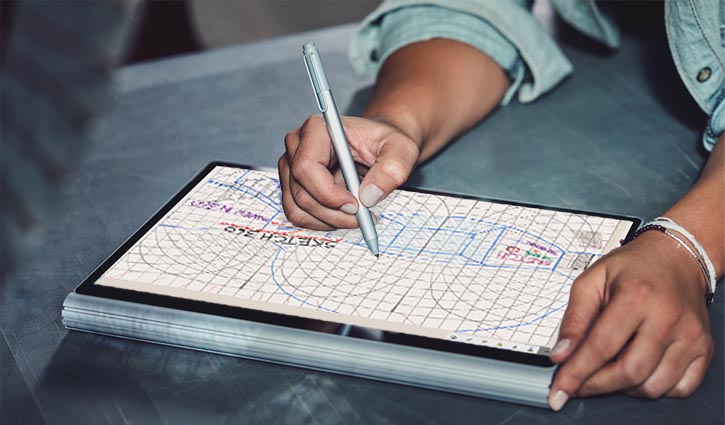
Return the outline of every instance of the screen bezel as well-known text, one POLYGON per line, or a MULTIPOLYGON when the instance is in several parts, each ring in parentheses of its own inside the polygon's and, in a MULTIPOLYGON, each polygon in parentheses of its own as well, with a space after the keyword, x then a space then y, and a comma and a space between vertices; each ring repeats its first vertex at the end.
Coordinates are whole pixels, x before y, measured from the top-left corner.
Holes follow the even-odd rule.
MULTIPOLYGON (((344 325, 344 322, 330 322, 215 303, 150 293, 94 284, 98 279, 175 206, 215 168, 219 166, 260 171, 273 171, 268 169, 221 161, 213 161, 208 164, 187 183, 167 202, 117 249, 74 290, 78 294, 186 311, 190 311, 219 316, 298 329, 310 332, 325 332, 320 330, 309 329, 312 323, 319 329, 331 328, 331 325, 344 325)), ((543 367, 553 367, 547 355, 515 351, 415 335, 411 334, 383 331, 384 342, 408 346, 543 367)), ((603 217, 631 221, 632 225, 627 233, 625 241, 630 240, 642 221, 636 217, 592 212, 588 211, 493 199, 461 194, 440 192, 406 187, 401 187, 405 190, 435 195, 452 196, 474 200, 603 217)))

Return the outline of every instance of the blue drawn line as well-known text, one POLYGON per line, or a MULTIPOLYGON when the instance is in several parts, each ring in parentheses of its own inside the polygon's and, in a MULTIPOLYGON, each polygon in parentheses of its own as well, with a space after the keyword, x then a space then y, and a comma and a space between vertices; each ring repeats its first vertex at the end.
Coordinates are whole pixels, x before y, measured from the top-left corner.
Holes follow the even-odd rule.
MULTIPOLYGON (((409 214, 397 213, 395 214, 380 215, 380 220, 387 220, 391 223, 385 228, 395 233, 381 254, 390 256, 414 258, 423 255, 431 257, 446 257, 433 260, 439 263, 447 263, 451 261, 450 257, 459 258, 464 261, 463 266, 504 269, 521 269, 521 265, 502 265, 485 264, 491 253, 507 232, 516 232, 520 234, 518 242, 527 237, 559 250, 560 255, 553 267, 532 266, 537 269, 550 270, 570 280, 575 278, 555 269, 566 253, 564 249, 556 244, 522 229, 485 220, 467 218, 463 216, 453 216, 443 217, 441 224, 447 220, 461 220, 457 226, 449 229, 423 226, 428 223, 429 217, 424 221, 420 220, 421 215, 417 213, 409 214), (406 231, 415 232, 428 231, 449 232, 448 239, 455 236, 454 247, 460 238, 467 239, 462 249, 456 253, 438 250, 428 250, 395 245, 406 231), (464 255, 477 236, 495 232, 499 232, 480 260, 464 255), (473 231, 459 230, 464 223, 471 226, 488 225, 488 229, 473 231), (412 251, 416 254, 408 257, 404 251, 412 251)), ((249 171, 245 173, 239 176, 232 185, 210 179, 207 183, 237 191, 253 196, 265 205, 273 209, 276 213, 262 226, 266 228, 273 219, 282 213, 281 198, 276 200, 248 185, 252 180, 243 180, 249 171)), ((312 303, 298 297, 284 288, 276 276, 277 261, 284 248, 275 244, 278 249, 270 265, 270 270, 273 282, 282 293, 303 304, 337 314, 336 310, 312 303)), ((493 331, 499 329, 508 329, 531 325, 558 311, 568 305, 565 303, 529 321, 517 324, 484 328, 460 330, 457 332, 493 331)), ((342 242, 358 246, 362 248, 364 244, 362 238, 355 241, 343 240, 342 242)), ((280 230, 297 230, 292 226, 279 226, 280 230)), ((279 187, 279 180, 264 176, 268 180, 273 182, 279 187)), ((439 244, 441 248, 450 244, 439 244)), ((328 231, 328 237, 333 238, 332 234, 328 231)), ((253 181, 263 181, 262 177, 253 181)), ((167 225, 163 227, 178 227, 167 225)))
POLYGON ((273 214, 261 228, 266 229, 268 225, 272 223, 277 216, 282 212, 278 211, 273 214))
POLYGON ((554 264, 551 268, 552 271, 556 269, 564 257, 564 253, 562 250, 561 254, 554 264))
POLYGON ((387 220, 393 223, 395 223, 401 226, 400 228, 395 235, 388 244, 384 250, 384 251, 388 249, 398 238, 406 228, 406 224, 397 220, 389 218, 387 215, 383 215, 381 214, 379 218, 382 222, 382 220, 387 220))
POLYGON ((288 296, 304 304, 330 312, 337 313, 337 311, 332 309, 327 308, 321 305, 311 303, 304 300, 292 294, 284 289, 280 284, 277 279, 275 271, 275 264, 279 256, 284 250, 280 248, 275 255, 271 263, 270 268, 272 279, 278 289, 288 296))
POLYGON ((157 227, 162 227, 167 228, 184 230, 189 231, 193 231, 197 230, 200 231, 204 231, 209 230, 209 227, 190 228, 178 225, 174 225, 162 223, 157 225, 159 226, 157 227))
POLYGON ((559 274, 560 275, 573 281, 575 278, 562 272, 558 270, 551 270, 554 272, 559 274))
POLYGON ((235 181, 235 185, 237 183, 245 177, 250 173, 250 170, 244 170, 242 174, 239 175, 235 181))
POLYGON ((238 191, 253 196, 258 200, 269 207, 278 212, 280 211, 279 207, 280 205, 275 203, 275 201, 265 194, 257 190, 250 189, 243 186, 239 187, 234 185, 231 185, 210 179, 206 183, 238 191), (264 199, 268 200, 271 204, 265 201, 264 199))
POLYGON ((468 239, 468 240, 462 249, 458 254, 461 255, 464 253, 475 239, 475 235, 470 235, 470 236, 468 239))
POLYGON ((570 254, 575 254, 580 255, 578 254, 597 256, 602 256, 602 254, 583 251, 566 251, 570 254))
POLYGON ((501 230, 493 242, 485 253, 481 261, 481 264, 484 264, 493 248, 497 245, 498 242, 506 231, 507 230, 504 226, 501 230))

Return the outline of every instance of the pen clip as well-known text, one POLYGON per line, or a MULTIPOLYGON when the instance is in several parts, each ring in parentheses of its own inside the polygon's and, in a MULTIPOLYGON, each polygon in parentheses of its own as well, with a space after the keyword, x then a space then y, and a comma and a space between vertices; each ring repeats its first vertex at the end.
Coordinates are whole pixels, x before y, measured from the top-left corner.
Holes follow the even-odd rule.
POLYGON ((308 76, 310 80, 319 110, 324 113, 327 109, 327 105, 325 101, 322 97, 323 88, 321 82, 321 77, 320 70, 316 65, 316 61, 319 61, 319 57, 314 57, 315 51, 309 51, 304 54, 304 60, 308 76))

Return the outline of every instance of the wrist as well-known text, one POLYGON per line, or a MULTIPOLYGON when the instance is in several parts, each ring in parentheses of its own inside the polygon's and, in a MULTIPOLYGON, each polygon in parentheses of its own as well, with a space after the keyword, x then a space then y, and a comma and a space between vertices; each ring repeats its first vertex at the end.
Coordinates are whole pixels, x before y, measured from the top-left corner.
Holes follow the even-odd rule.
POLYGON ((395 108, 391 110, 388 108, 380 108, 369 106, 362 115, 365 118, 391 126, 412 140, 418 147, 421 151, 424 144, 428 133, 412 113, 402 108, 395 108))
POLYGON ((714 207, 711 212, 705 212, 698 214, 684 214, 681 208, 674 208, 666 212, 664 215, 671 218, 688 230, 701 245, 704 250, 711 261, 714 268, 715 279, 718 280, 723 277, 723 271, 725 255, 723 240, 725 240, 724 228, 722 224, 723 216, 712 219, 711 215, 716 215, 719 207, 714 207))
POLYGON ((709 286, 707 280, 703 275, 696 261, 680 244, 663 232, 657 231, 647 231, 638 236, 632 243, 634 245, 641 245, 642 248, 647 247, 646 249, 649 255, 659 256, 668 260, 664 263, 668 269, 671 276, 675 277, 677 281, 682 282, 689 292, 691 291, 699 297, 709 292, 709 286))
MULTIPOLYGON (((713 300, 715 289, 715 271, 711 261, 702 247, 692 234, 671 219, 666 217, 658 217, 641 227, 634 233, 634 240, 648 233, 653 234, 659 233, 666 236, 677 244, 676 248, 681 252, 684 250, 697 264, 705 283, 705 298, 706 304, 710 304, 713 300)), ((674 265, 682 265, 682 261, 673 258, 672 260, 674 265)), ((696 279, 691 276, 686 281, 693 281, 696 279)), ((673 250, 673 254, 677 254, 673 250)))

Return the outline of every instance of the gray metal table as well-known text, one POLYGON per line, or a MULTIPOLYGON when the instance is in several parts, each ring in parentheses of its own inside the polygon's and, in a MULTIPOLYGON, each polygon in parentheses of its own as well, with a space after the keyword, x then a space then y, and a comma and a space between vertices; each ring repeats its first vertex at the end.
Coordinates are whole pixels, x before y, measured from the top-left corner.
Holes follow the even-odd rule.
MULTIPOLYGON (((64 200, 51 217, 43 245, 22 261, 19 273, 0 286, 0 399, 3 423, 96 424, 156 423, 363 424, 401 423, 512 424, 550 423, 633 424, 708 424, 723 423, 723 294, 710 308, 717 350, 702 387, 689 399, 646 401, 618 395, 571 401, 561 413, 217 355, 68 331, 59 326, 62 299, 205 163, 216 158, 261 166, 274 166, 283 149, 282 136, 316 110, 300 55, 302 43, 313 39, 321 48, 339 104, 350 113, 360 112, 372 82, 355 79, 344 54, 351 27, 347 26, 126 68, 119 75, 119 91, 112 114, 98 124, 94 144, 64 200), (262 113, 262 106, 271 107, 272 115, 262 113)), ((658 214, 686 191, 706 158, 698 143, 701 116, 685 113, 694 106, 682 91, 663 44, 653 48, 635 36, 626 36, 623 47, 615 54, 594 53, 575 42, 564 47, 576 67, 576 74, 548 96, 531 105, 515 104, 499 111, 415 173, 410 183, 425 188, 647 217, 658 214)))

